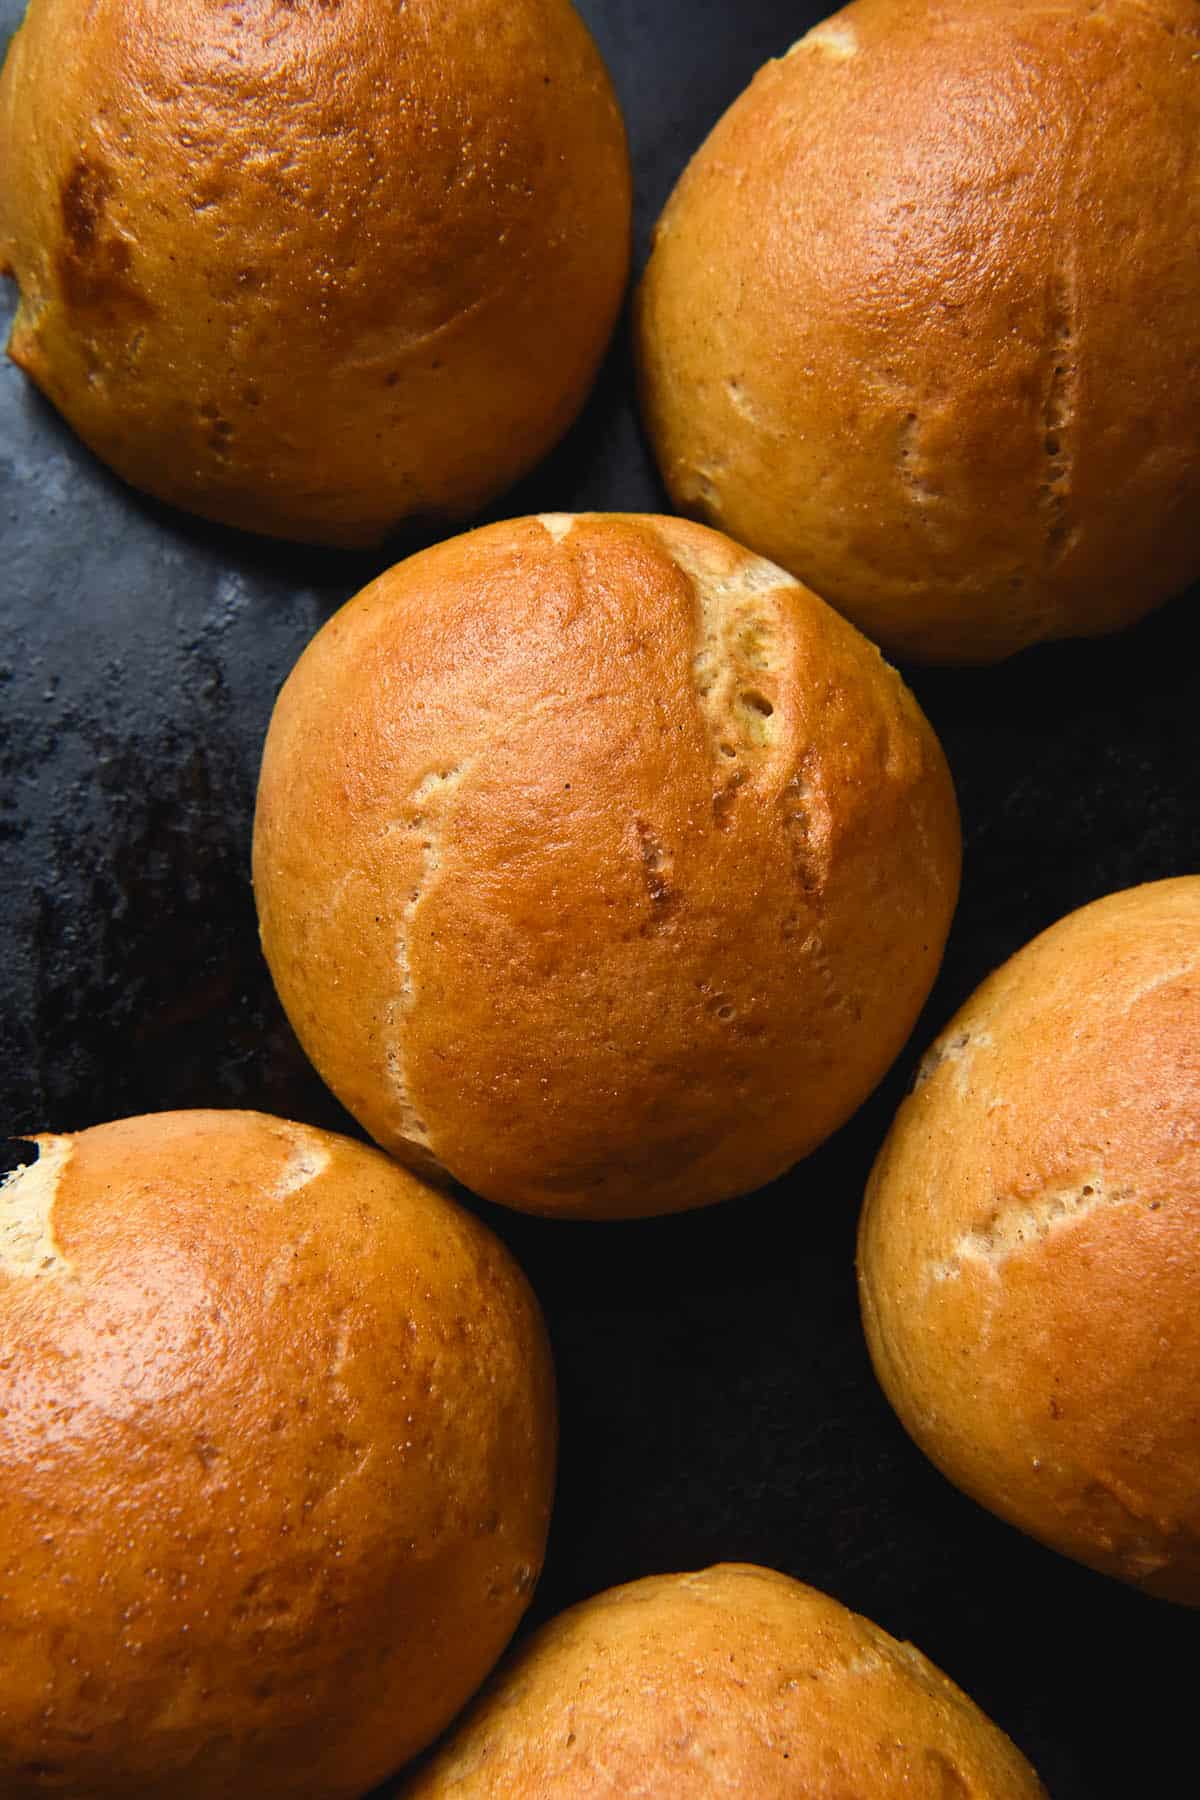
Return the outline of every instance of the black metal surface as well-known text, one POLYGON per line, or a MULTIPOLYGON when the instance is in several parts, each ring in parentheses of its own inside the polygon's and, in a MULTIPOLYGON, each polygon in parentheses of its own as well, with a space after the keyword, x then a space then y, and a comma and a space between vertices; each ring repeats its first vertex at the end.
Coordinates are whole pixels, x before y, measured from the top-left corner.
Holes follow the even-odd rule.
MULTIPOLYGON (((479 1208, 524 1263, 544 1304, 558 1358, 563 1424, 561 1480, 548 1564, 532 1618, 638 1574, 742 1557, 794 1572, 919 1644, 1003 1724, 1039 1766, 1055 1800, 1093 1800, 1173 1790, 1193 1766, 1191 1719, 1169 1700, 1195 1653, 1200 1626, 1194 1614, 1146 1600, 1037 1548, 957 1495, 908 1443, 874 1384, 859 1330, 852 1265, 855 1215, 867 1170, 922 1046, 985 972, 1058 915, 1115 887, 1196 869, 1200 822, 1191 627, 1195 593, 1119 639, 1033 651, 991 672, 910 672, 956 772, 966 832, 965 887, 943 974, 909 1048, 882 1089, 833 1143, 769 1192, 705 1213, 641 1225, 572 1227, 479 1208)), ((249 1105, 356 1132, 305 1064, 279 1012, 257 946, 248 875, 249 832, 260 745, 276 688, 316 626, 406 544, 369 557, 296 550, 213 529, 138 497, 101 468, 11 365, 0 367, 0 731, 0 914, 7 1004, 0 1046, 0 1129, 75 1128, 123 1114, 186 1105, 249 1105)), ((826 9, 755 0, 582 0, 626 105, 636 164, 639 267, 652 221, 691 149, 766 56, 785 47, 826 9)), ((634 419, 627 339, 621 336, 585 416, 561 451, 491 513, 665 505, 634 419)), ((0 0, 0 47, 16 25, 21 0, 0 0)))

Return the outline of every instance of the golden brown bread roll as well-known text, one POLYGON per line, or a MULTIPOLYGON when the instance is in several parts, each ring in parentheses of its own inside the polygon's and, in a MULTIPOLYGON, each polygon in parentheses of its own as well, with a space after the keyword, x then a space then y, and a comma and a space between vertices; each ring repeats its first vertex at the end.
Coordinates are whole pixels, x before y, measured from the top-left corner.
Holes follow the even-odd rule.
POLYGON ((1200 880, 1184 878, 1120 892, 1075 912, 1038 937, 980 987, 930 1050, 873 1171, 859 1237, 863 1320, 879 1379, 911 1436, 948 1476, 977 1500, 1058 1550, 1161 1596, 1200 1604, 1200 880))
POLYGON ((194 0, 32 0, 0 80, 0 268, 15 273, 22 295, 8 350, 93 449, 133 485, 205 516, 264 533, 336 544, 369 544, 407 515, 465 516, 512 481, 555 443, 583 402, 618 310, 629 258, 630 183, 623 123, 600 56, 568 0, 307 0, 220 5, 194 0))
POLYGON ((1200 575, 1200 188, 1194 169, 1200 130, 1200 10, 1192 0, 856 0, 761 70, 693 159, 664 212, 638 304, 645 415, 672 500, 792 570, 894 654, 941 661, 990 661, 1046 638, 1097 635, 1129 623, 1200 575))
POLYGON ((306 650, 278 699, 264 753, 255 830, 254 877, 265 953, 288 1016, 323 1077, 386 1150, 429 1171, 441 1167, 485 1197, 533 1211, 591 1217, 637 1216, 701 1205, 766 1183, 814 1147, 860 1103, 900 1049, 937 969, 956 894, 960 843, 952 786, 939 745, 904 684, 857 631, 779 570, 702 527, 650 515, 550 515, 495 525, 439 545, 395 567, 339 611, 306 650))
POLYGON ((626 1800, 699 1800, 734 1795, 750 1800, 928 1800, 968 1794, 983 1800, 1044 1800, 1044 1788, 1016 1748, 961 1691, 922 1656, 834 1600, 772 1570, 723 1564, 702 1573, 653 1577, 602 1593, 554 1619, 512 1657, 430 1763, 401 1786, 402 1800, 587 1800, 619 1794, 626 1800))
POLYGON ((535 1302, 510 1257, 481 1225, 372 1149, 255 1113, 188 1112, 129 1119, 72 1135, 40 1137, 40 1158, 0 1190, 0 1789, 7 1800, 54 1794, 73 1800, 353 1799, 431 1740, 486 1675, 525 1608, 542 1559, 553 1477, 554 1413, 550 1357, 535 1302))

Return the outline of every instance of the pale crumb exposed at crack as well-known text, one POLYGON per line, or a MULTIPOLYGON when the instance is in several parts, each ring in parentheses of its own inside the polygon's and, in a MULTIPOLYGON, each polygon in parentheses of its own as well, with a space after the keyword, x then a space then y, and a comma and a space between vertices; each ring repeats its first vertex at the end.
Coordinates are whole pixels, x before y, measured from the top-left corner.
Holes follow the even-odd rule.
POLYGON ((786 55, 791 56, 803 51, 817 52, 839 61, 849 60, 859 54, 860 46, 854 27, 847 22, 836 20, 827 20, 818 25, 791 47, 786 55))
POLYGON ((54 1238, 52 1214, 60 1180, 75 1152, 70 1137, 45 1135, 36 1139, 39 1153, 37 1160, 12 1171, 0 1184, 0 1274, 35 1279, 72 1274, 72 1266, 54 1238))
POLYGON ((879 1651, 873 1648, 862 1648, 838 1666, 837 1672, 848 1676, 871 1675, 877 1673, 880 1669, 886 1666, 885 1659, 879 1651))
POLYGON ((556 544, 560 543, 573 529, 575 522, 575 515, 566 513, 543 513, 537 515, 538 521, 556 544))
MULTIPOLYGON (((458 764, 430 769, 411 790, 404 813, 393 829, 416 835, 419 840, 419 866, 402 908, 395 949, 397 992, 387 1020, 391 1037, 386 1056, 396 1114, 396 1133, 414 1153, 414 1159, 430 1173, 446 1173, 431 1150, 429 1131, 411 1098, 404 1042, 406 1016, 414 1009, 415 997, 410 950, 411 935, 419 909, 442 865, 442 839, 452 801, 474 759, 468 758, 458 764)), ((567 514, 548 517, 569 518, 567 514)))
POLYGON ((920 418, 917 413, 909 411, 902 415, 898 429, 895 455, 898 474, 910 498, 919 506, 928 507, 939 499, 938 490, 929 478, 927 461, 922 450, 920 418))
POLYGON ((1031 1200, 998 1198, 993 1211, 981 1225, 959 1237, 946 1259, 929 1263, 926 1272, 931 1283, 960 1279, 965 1261, 997 1268, 1012 1254, 1044 1241, 1066 1227, 1102 1209, 1134 1203, 1138 1197, 1130 1184, 1110 1184, 1099 1170, 1070 1186, 1044 1190, 1031 1200))
POLYGON ((711 1571, 706 1569, 686 1573, 679 1578, 678 1585, 687 1590, 701 1592, 707 1596, 711 1589, 711 1571))
POLYGON ((725 383, 725 391, 730 403, 739 414, 753 424, 763 423, 758 407, 748 394, 743 383, 731 376, 725 383))
POLYGON ((314 1132, 301 1125, 288 1126, 289 1143, 286 1163, 272 1191, 275 1198, 283 1199, 299 1191, 324 1172, 330 1161, 330 1152, 314 1132))
POLYGON ((717 755, 732 764, 740 760, 750 769, 770 752, 779 735, 777 679, 786 669, 789 648, 787 628, 777 596, 780 590, 797 588, 795 578, 764 558, 746 557, 734 560, 726 552, 707 557, 689 536, 659 527, 659 534, 676 563, 691 580, 697 602, 693 680, 717 755))
POLYGON ((993 1038, 985 1029, 957 1031, 938 1039, 922 1059, 914 1083, 914 1092, 925 1084, 939 1069, 948 1064, 954 1065, 955 1087, 960 1097, 965 1097, 969 1091, 970 1065, 977 1050, 992 1046, 993 1038))

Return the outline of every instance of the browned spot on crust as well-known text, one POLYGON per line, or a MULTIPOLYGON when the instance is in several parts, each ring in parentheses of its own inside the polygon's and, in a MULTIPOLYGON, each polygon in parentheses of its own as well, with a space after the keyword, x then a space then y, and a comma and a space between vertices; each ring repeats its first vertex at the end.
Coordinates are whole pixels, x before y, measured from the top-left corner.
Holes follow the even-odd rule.
POLYGON ((154 309, 130 274, 133 258, 130 246, 121 236, 101 236, 111 189, 106 170, 80 155, 60 190, 64 239, 54 261, 65 306, 76 315, 89 315, 93 323, 111 325, 152 318, 154 309))
POLYGON ((95 242, 110 192, 107 176, 99 166, 78 157, 61 191, 62 218, 67 238, 79 254, 89 251, 95 242))

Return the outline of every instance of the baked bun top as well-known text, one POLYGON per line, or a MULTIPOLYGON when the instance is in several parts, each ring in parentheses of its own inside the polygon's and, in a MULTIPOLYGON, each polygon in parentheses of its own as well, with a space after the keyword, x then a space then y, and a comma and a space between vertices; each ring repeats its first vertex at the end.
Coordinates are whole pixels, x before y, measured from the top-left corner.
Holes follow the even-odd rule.
POLYGON ((41 1158, 0 1188, 0 1570, 2 1577, 0 1788, 7 1800, 33 1800, 51 1788, 71 1800, 269 1800, 296 1795, 341 1800, 360 1795, 431 1740, 483 1679, 523 1613, 541 1563, 553 1481, 554 1409, 549 1353, 535 1303, 511 1258, 477 1221, 376 1152, 342 1138, 254 1113, 193 1111, 135 1118, 38 1141, 41 1158))
POLYGON ((1046 638, 1095 635, 1129 623, 1200 575, 1200 254, 1200 193, 1193 162, 1200 131, 1200 15, 1193 0, 857 0, 764 67, 698 150, 663 214, 638 304, 645 415, 673 501, 791 569, 893 654, 937 661, 990 661, 1046 638))
POLYGON ((1053 925, 984 983, 932 1047, 872 1173, 861 1229, 860 1270, 865 1325, 880 1380, 910 1433, 949 1477, 988 1507, 1063 1552, 1159 1595, 1200 1604, 1200 935, 1200 877, 1144 885, 1100 900, 1053 925))
POLYGON ((773 1571, 746 1565, 722 1565, 700 1573, 646 1578, 582 1602, 541 1629, 503 1668, 430 1764, 400 1789, 404 1800, 501 1800, 575 1800, 618 1793, 636 1800, 736 1795, 752 1800, 943 1800, 950 1794, 986 1795, 988 1800, 1044 1800, 1044 1789, 1014 1746, 963 1693, 910 1645, 902 1644, 829 1597, 773 1571))
POLYGON ((590 385, 619 306, 629 258, 630 182, 623 124, 601 57, 568 0, 350 0, 220 5, 194 0, 33 0, 0 79, 0 267, 15 273, 22 293, 9 350, 93 449, 133 485, 208 517, 267 534, 334 543, 371 543, 408 515, 465 516, 531 466, 567 428, 590 385))
POLYGON ((605 1218, 679 1210, 748 1190, 777 1176, 848 1117, 898 1053, 935 974, 956 896, 960 845, 953 791, 939 744, 902 681, 852 627, 781 571, 698 525, 648 515, 550 515, 507 522, 446 542, 393 568, 341 610, 307 648, 280 695, 265 748, 255 829, 254 874, 264 949, 292 1025, 327 1082, 385 1148, 420 1167, 441 1167, 486 1197, 533 1211, 605 1218))

